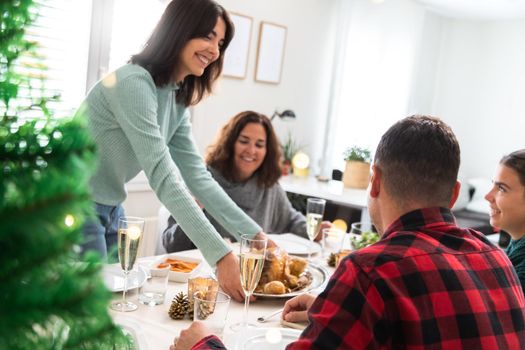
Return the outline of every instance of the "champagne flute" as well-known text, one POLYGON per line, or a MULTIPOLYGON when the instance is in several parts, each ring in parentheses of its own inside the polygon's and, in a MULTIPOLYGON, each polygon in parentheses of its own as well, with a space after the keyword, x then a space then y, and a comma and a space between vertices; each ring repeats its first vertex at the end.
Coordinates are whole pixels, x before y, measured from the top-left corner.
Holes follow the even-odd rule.
POLYGON ((254 238, 248 235, 242 235, 240 245, 240 272, 241 284, 245 294, 245 302, 244 307, 243 320, 241 324, 236 324, 231 327, 235 330, 239 330, 248 327, 247 317, 248 317, 249 300, 254 290, 258 284, 262 273, 266 254, 267 238, 254 238))
POLYGON ((143 234, 144 229, 145 219, 137 217, 124 216, 119 218, 118 225, 118 255, 120 264, 124 274, 124 283, 122 300, 113 302, 110 307, 114 310, 123 312, 134 311, 139 307, 134 303, 126 300, 127 285, 130 272, 132 270, 136 260, 140 242, 143 234))
POLYGON ((320 230, 321 224, 323 217, 326 202, 324 199, 314 198, 308 198, 307 201, 306 217, 307 225, 307 233, 310 240, 310 244, 308 252, 308 260, 311 260, 311 256, 313 244, 314 239, 318 234, 320 230))

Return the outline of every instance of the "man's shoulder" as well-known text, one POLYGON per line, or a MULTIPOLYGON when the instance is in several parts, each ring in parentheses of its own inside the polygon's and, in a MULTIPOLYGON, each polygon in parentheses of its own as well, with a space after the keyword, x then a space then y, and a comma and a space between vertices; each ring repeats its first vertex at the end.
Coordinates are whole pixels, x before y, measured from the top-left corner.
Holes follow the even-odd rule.
MULTIPOLYGON (((415 245, 414 243, 422 239, 418 237, 419 232, 409 231, 399 231, 388 236, 369 246, 360 249, 350 254, 349 258, 364 269, 371 268, 376 268, 385 263, 402 259, 414 254, 415 245)), ((430 249, 426 250, 422 250, 418 247, 418 253, 429 253, 430 249)))
POLYGON ((399 231, 391 233, 374 244, 350 254, 347 258, 349 263, 356 265, 363 272, 371 278, 384 276, 393 273, 403 273, 408 269, 416 269, 423 264, 430 264, 437 269, 453 269, 454 263, 473 268, 480 264, 490 266, 495 269, 510 269, 512 265, 502 250, 496 247, 486 240, 474 234, 468 230, 458 229, 463 235, 457 232, 437 232, 431 231, 427 232, 417 231, 399 231))

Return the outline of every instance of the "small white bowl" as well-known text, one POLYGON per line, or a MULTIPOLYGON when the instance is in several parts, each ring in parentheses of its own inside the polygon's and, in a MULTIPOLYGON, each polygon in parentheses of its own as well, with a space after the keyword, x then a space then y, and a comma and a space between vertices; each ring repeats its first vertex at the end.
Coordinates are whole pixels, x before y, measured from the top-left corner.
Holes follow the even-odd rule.
POLYGON ((199 270, 202 264, 202 259, 196 258, 187 257, 175 254, 169 254, 160 260, 156 262, 156 264, 165 263, 167 258, 178 260, 185 262, 197 263, 197 266, 190 272, 182 272, 170 270, 169 272, 168 279, 169 281, 178 282, 186 282, 191 276, 193 274, 198 270, 199 270))

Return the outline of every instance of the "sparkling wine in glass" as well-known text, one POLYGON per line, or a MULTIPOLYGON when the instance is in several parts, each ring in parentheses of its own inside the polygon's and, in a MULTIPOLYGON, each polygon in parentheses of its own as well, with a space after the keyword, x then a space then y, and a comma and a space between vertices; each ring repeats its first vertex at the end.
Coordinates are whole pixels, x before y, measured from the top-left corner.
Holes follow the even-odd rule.
POLYGON ((124 284, 122 300, 113 302, 110 307, 114 310, 123 312, 134 311, 139 307, 134 303, 126 300, 127 285, 129 275, 135 264, 140 243, 143 234, 145 219, 137 217, 124 216, 124 217, 119 218, 118 227, 118 255, 120 264, 124 274, 124 284))
POLYGON ((237 324, 233 326, 233 328, 239 330, 239 329, 248 327, 247 316, 248 316, 249 300, 259 282, 262 272, 266 255, 267 239, 265 238, 249 238, 252 236, 242 235, 240 245, 240 272, 241 284, 245 294, 245 303, 244 307, 243 320, 242 324, 237 324))
POLYGON ((310 240, 310 246, 308 252, 308 260, 311 260, 311 256, 314 238, 318 235, 320 230, 324 212, 326 202, 324 199, 314 198, 308 198, 307 201, 306 219, 306 223, 307 233, 310 240))

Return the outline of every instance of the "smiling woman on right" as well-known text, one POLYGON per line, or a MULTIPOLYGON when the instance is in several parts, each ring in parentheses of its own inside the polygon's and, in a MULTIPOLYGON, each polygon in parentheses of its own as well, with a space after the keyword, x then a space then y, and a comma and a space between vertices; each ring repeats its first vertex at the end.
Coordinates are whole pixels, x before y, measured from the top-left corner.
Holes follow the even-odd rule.
POLYGON ((509 233, 512 239, 510 244, 505 250, 515 269, 525 292, 525 200, 525 149, 521 149, 503 157, 498 166, 493 181, 493 187, 490 192, 486 194, 485 199, 489 201, 491 210, 490 215, 490 222, 492 226, 499 228, 509 233))

